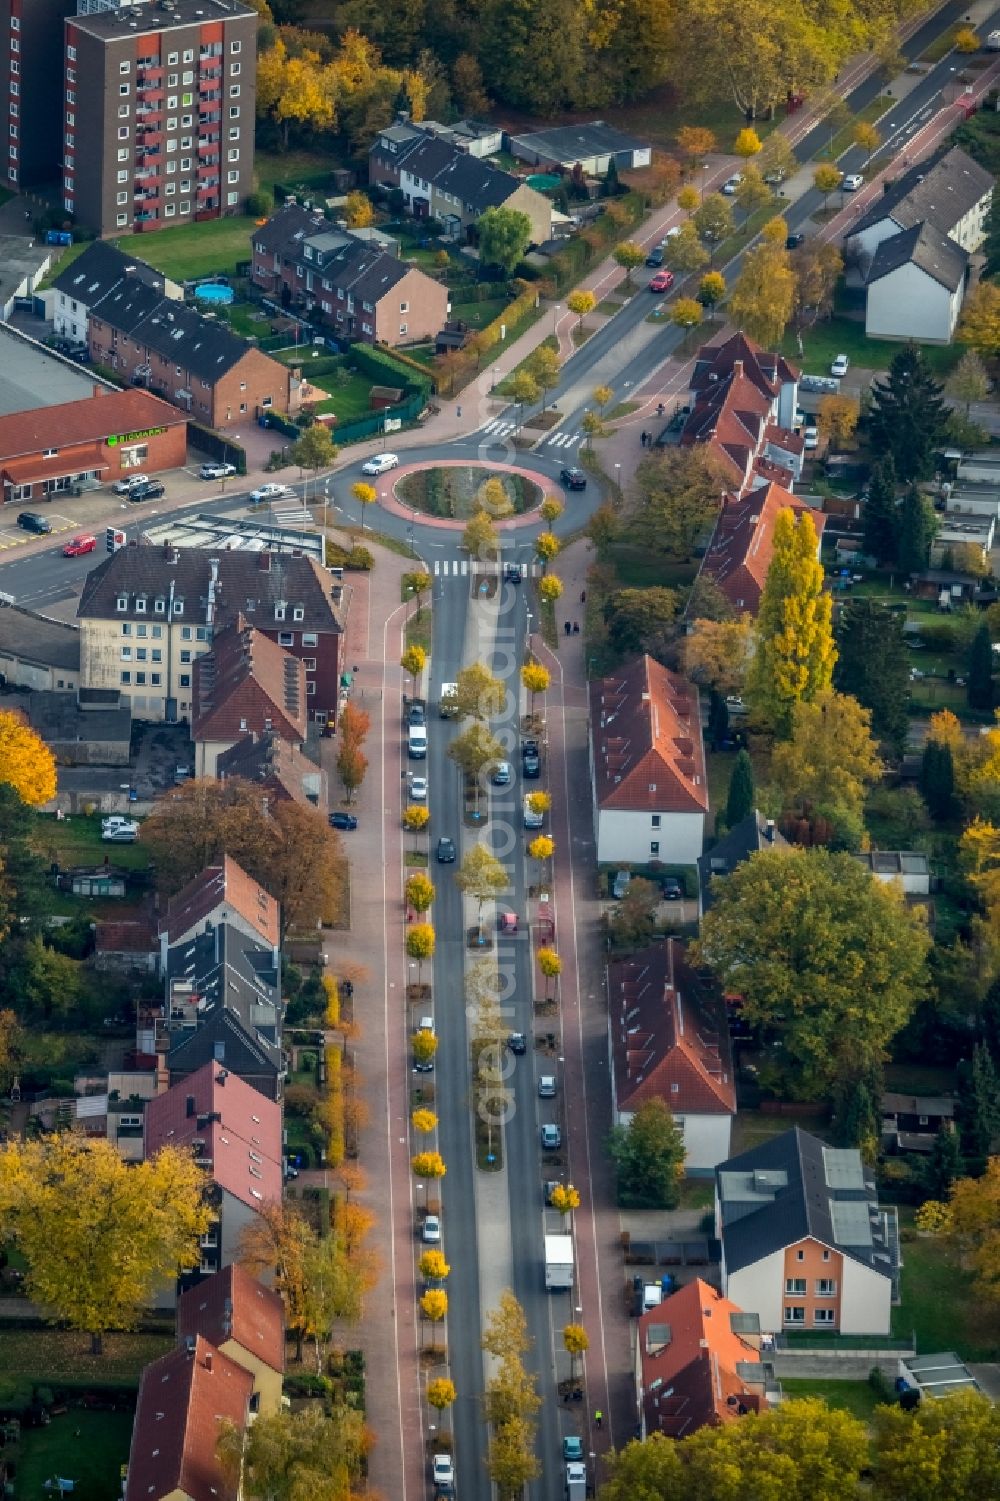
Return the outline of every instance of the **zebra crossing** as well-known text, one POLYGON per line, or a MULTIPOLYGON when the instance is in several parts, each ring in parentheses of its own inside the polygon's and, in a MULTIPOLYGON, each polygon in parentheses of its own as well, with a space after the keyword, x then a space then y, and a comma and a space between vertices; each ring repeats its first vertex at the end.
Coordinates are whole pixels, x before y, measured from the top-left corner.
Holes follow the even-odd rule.
MULTIPOLYGON (((569 449, 579 443, 582 435, 579 431, 557 429, 555 432, 540 437, 534 445, 536 447, 549 446, 557 448, 569 449)), ((518 425, 514 422, 497 418, 490 421, 479 430, 482 437, 487 437, 496 442, 501 442, 513 436, 518 430, 518 425)))
MULTIPOLYGON (((437 560, 433 562, 433 575, 440 578, 478 576, 496 576, 498 569, 497 564, 475 562, 465 558, 437 560)), ((505 571, 512 567, 519 567, 521 578, 536 578, 542 573, 539 564, 508 564, 503 565, 505 571)))
POLYGON ((568 449, 574 446, 580 441, 581 433, 558 430, 543 440, 544 446, 551 446, 568 449))
POLYGON ((483 435, 488 435, 493 439, 499 441, 511 436, 517 431, 517 423, 510 421, 498 419, 493 419, 480 430, 483 435))
POLYGON ((303 503, 287 505, 273 505, 271 511, 274 521, 277 525, 293 525, 300 526, 314 524, 315 519, 307 507, 303 503))

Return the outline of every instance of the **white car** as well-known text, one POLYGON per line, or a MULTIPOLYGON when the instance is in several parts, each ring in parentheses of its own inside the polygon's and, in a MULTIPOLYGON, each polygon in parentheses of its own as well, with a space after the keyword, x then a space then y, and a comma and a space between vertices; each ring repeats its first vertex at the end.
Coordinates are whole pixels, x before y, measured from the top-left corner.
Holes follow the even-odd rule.
POLYGON ((841 186, 844 191, 854 192, 860 189, 864 184, 864 179, 863 175, 855 173, 845 174, 842 180, 841 186))
POLYGON ((420 1018, 417 1030, 423 1032, 434 1035, 435 1029, 433 1016, 429 1015, 425 1015, 420 1018))
POLYGON ((743 180, 742 174, 737 173, 727 180, 721 190, 724 195, 729 196, 735 196, 743 180))
POLYGON ((438 1453, 433 1456, 433 1481, 436 1486, 454 1484, 454 1466, 452 1458, 449 1454, 438 1453))
POLYGON ((254 504, 269 501, 292 493, 290 487, 276 482, 269 482, 250 492, 249 500, 254 504))
POLYGON ((114 493, 121 495, 126 495, 133 489, 138 486, 149 482, 149 476, 144 474, 133 474, 120 479, 113 487, 114 493))
POLYGON ((665 235, 660 243, 661 247, 665 247, 675 238, 680 234, 681 230, 680 226, 674 226, 666 231, 665 235))
POLYGON ((399 466, 399 459, 397 455, 389 453, 375 455, 363 464, 361 472, 366 475, 380 475, 399 466))
POLYGON ((428 790, 427 778, 423 776, 411 776, 409 782, 409 793, 412 800, 418 802, 424 802, 427 800, 428 790))
POLYGON ((831 365, 831 375, 838 378, 841 378, 846 375, 849 367, 849 360, 846 354, 841 353, 837 355, 831 365))
POLYGON ((212 462, 206 462, 201 465, 199 472, 199 478, 208 480, 221 479, 227 478, 236 474, 236 467, 230 463, 212 462))
POLYGON ((441 1231, 440 1220, 437 1215, 427 1215, 423 1222, 421 1234, 423 1242, 430 1244, 441 1243, 441 1231))
POLYGON ((818 428, 814 425, 805 427, 803 435, 805 451, 814 451, 818 446, 818 428))
POLYGON ((131 821, 123 821, 112 826, 103 828, 101 837, 103 842, 115 842, 128 843, 135 842, 139 835, 139 826, 137 822, 131 821))

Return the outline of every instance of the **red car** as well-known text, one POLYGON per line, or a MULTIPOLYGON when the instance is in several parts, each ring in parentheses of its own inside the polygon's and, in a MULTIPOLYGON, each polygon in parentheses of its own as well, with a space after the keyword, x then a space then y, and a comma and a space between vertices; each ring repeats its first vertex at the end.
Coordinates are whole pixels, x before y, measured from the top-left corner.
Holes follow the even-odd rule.
POLYGON ((655 293, 660 293, 669 291, 674 282, 674 274, 669 270, 664 270, 657 273, 651 280, 649 284, 649 290, 655 293))
POLYGON ((97 543, 95 535, 80 535, 73 538, 64 545, 62 551, 63 557, 75 557, 87 554, 96 550, 97 543))

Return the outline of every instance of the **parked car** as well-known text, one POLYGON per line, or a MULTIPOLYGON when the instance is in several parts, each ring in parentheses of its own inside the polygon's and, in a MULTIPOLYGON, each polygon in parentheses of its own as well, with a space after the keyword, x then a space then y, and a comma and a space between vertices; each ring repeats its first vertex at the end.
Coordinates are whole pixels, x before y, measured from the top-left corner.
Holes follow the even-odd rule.
POLYGON ((818 446, 818 429, 813 421, 812 425, 807 425, 803 431, 804 450, 808 451, 814 451, 818 446))
POLYGON ((498 923, 498 928, 501 934, 508 936, 516 936, 518 931, 518 918, 516 913, 510 912, 501 913, 498 923))
POLYGON ((852 192, 860 189, 864 184, 864 178, 862 174, 854 173, 850 173, 843 177, 841 185, 843 190, 852 192))
POLYGON ((96 537, 92 535, 82 534, 71 539, 63 546, 62 553, 63 557, 75 557, 84 555, 95 551, 97 546, 96 537))
POLYGON ((335 811, 329 814, 329 823, 332 828, 343 831, 355 831, 359 825, 356 815, 341 811, 335 811))
POLYGON ((538 1093, 540 1098, 554 1098, 556 1094, 556 1081, 555 1076, 549 1075, 541 1075, 538 1081, 538 1093))
POLYGON ((105 817, 102 821, 102 834, 110 832, 118 828, 133 826, 134 821, 129 816, 118 814, 113 814, 105 817))
POLYGON ((569 491, 582 491, 586 489, 587 483, 586 475, 578 468, 563 467, 560 473, 561 482, 569 491))
POLYGON ((681 226, 677 225, 667 230, 661 242, 661 246, 666 247, 672 239, 676 238, 681 233, 681 226))
POLYGON ((454 1465, 451 1454, 434 1454, 432 1468, 433 1478, 435 1485, 454 1484, 454 1465))
POLYGON ((25 511, 19 514, 17 518, 17 525, 22 529, 39 534, 49 534, 53 529, 48 519, 34 512, 25 511))
POLYGON ((436 852, 436 858, 439 863, 455 863, 456 857, 456 850, 454 842, 451 838, 443 836, 438 840, 436 852))
POLYGON ((164 485, 157 481, 149 481, 143 484, 135 486, 130 490, 125 498, 130 503, 138 503, 162 497, 166 493, 164 485))
POLYGON ((517 1056, 523 1056, 526 1052, 526 1037, 524 1033, 518 1032, 511 1032, 508 1038, 507 1045, 511 1053, 517 1056))
POLYGON ((664 248, 659 245, 652 249, 646 259, 645 263, 647 267, 658 268, 663 265, 664 255, 664 248))
POLYGON ((800 232, 794 232, 787 235, 785 245, 786 250, 792 251, 805 242, 805 235, 800 232))
POLYGON ((127 495, 131 489, 138 485, 147 483, 149 479, 147 475, 140 473, 123 477, 113 485, 113 492, 120 495, 127 495))
POLYGON ((510 763, 506 761, 498 761, 494 767, 491 778, 493 785, 498 786, 506 786, 510 784, 512 780, 512 769, 510 763))
POLYGON ((620 869, 615 876, 612 888, 612 894, 615 900, 620 900, 624 898, 628 890, 630 884, 631 878, 630 872, 626 869, 620 869))
POLYGON ((847 354, 839 353, 831 364, 831 375, 840 379, 847 374, 849 367, 849 360, 847 354))
POLYGON ((559 1126, 552 1124, 545 1124, 540 1127, 540 1139, 543 1150, 557 1150, 561 1145, 561 1130, 559 1126))
POLYGON ((582 1461, 584 1456, 583 1444, 579 1436, 573 1435, 563 1437, 563 1461, 582 1461))
POLYGON ((537 829, 543 827, 544 823, 544 814, 541 812, 536 812, 531 806, 527 795, 524 800, 523 809, 523 824, 526 829, 537 829))
POLYGON ((736 173, 726 181, 721 190, 722 193, 727 196, 735 196, 744 179, 742 173, 736 173))
POLYGON ((426 722, 426 708, 423 701, 415 700, 409 704, 407 712, 407 723, 410 725, 424 725, 426 722))
POLYGON ((362 465, 361 472, 366 475, 378 476, 399 466, 399 459, 397 455, 389 453, 381 453, 373 456, 362 465))
POLYGON ((675 877, 666 876, 661 880, 661 892, 664 900, 682 900, 684 893, 679 880, 675 877))
POLYGON ((541 768, 540 754, 537 741, 533 739, 528 739, 522 742, 521 750, 523 775, 527 779, 536 779, 540 776, 541 768))
POLYGON ((428 794, 428 786, 427 777, 420 775, 411 775, 409 779, 409 794, 411 799, 415 802, 426 802, 428 794))
POLYGON ((250 492, 249 499, 253 504, 268 502, 292 493, 290 487, 277 482, 268 482, 250 492))
POLYGON ((800 391, 826 394, 840 392, 838 382, 830 377, 804 375, 800 377, 799 385, 800 391))
POLYGON ((663 293, 669 291, 674 283, 674 273, 669 270, 661 270, 649 281, 649 290, 654 293, 663 293))
POLYGON ((233 464, 218 462, 206 462, 201 465, 199 471, 199 478, 207 480, 224 479, 236 474, 236 468, 233 464))
POLYGON ((436 1215, 426 1215, 423 1222, 421 1233, 421 1237, 424 1242, 430 1244, 441 1243, 441 1233, 440 1218, 436 1215))
POLYGON ((546 1180, 544 1184, 544 1200, 547 1206, 552 1204, 554 1191, 564 1185, 558 1180, 546 1180))
POLYGON ((124 820, 109 828, 102 828, 101 838, 103 842, 131 843, 137 841, 139 834, 139 823, 129 820, 124 820))

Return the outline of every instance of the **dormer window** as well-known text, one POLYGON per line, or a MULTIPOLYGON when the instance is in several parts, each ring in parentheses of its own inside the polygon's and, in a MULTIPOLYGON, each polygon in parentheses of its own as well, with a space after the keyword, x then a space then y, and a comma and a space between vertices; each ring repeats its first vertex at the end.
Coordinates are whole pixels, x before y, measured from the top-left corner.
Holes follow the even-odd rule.
POLYGON ((293 609, 293 619, 296 621, 302 621, 304 618, 304 608, 300 606, 295 606, 293 609))
POLYGON ((275 604, 275 620, 282 621, 286 619, 286 606, 283 604, 275 604))
POLYGON ((146 613, 147 601, 145 597, 137 597, 135 603, 135 609, 137 613, 146 613))
POLYGON ((125 612, 128 608, 128 595, 118 595, 116 602, 116 607, 119 612, 125 612))
POLYGON ((183 615, 184 609, 184 601, 181 599, 175 599, 173 606, 173 612, 175 616, 179 616, 183 615))
POLYGON ((161 614, 165 614, 166 604, 165 598, 156 598, 154 601, 154 613, 161 614))

